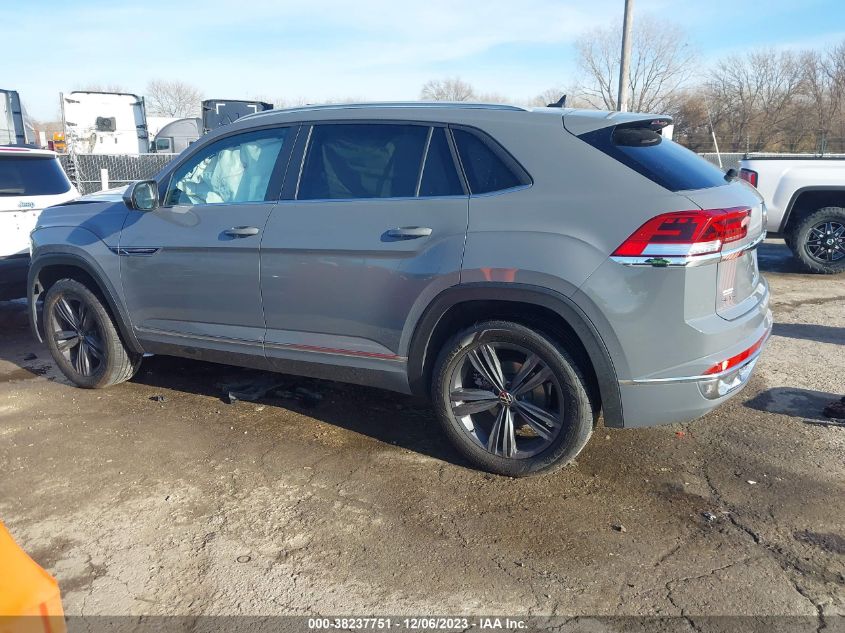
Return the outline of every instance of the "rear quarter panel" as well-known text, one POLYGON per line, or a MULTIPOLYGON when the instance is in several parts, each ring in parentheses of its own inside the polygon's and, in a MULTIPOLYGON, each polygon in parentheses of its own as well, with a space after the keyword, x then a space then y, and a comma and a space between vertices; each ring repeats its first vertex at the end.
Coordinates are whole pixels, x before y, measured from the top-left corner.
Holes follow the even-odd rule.
POLYGON ((533 184, 527 187, 493 194, 472 196, 470 200, 469 225, 461 282, 501 281, 537 285, 571 296, 626 238, 648 219, 660 213, 684 209, 690 202, 655 184, 564 130, 562 117, 532 116, 515 125, 500 126, 490 125, 483 128, 512 153, 533 178, 533 184))

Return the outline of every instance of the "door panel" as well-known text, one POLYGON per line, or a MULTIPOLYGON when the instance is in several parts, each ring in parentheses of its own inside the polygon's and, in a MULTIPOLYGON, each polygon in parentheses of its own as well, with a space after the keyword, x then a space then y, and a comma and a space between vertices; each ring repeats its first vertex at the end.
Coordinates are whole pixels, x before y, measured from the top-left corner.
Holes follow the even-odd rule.
POLYGON ((175 168, 161 208, 151 212, 131 212, 122 230, 118 252, 121 256, 121 277, 132 322, 139 339, 201 350, 229 351, 244 348, 244 353, 263 359, 262 342, 265 326, 259 286, 259 249, 264 228, 278 197, 292 142, 292 128, 271 128, 232 135, 200 147, 175 168))
POLYGON ((261 256, 261 285, 267 324, 265 347, 268 357, 289 357, 291 350, 312 351, 317 362, 330 362, 326 356, 347 355, 363 359, 398 360, 399 341, 406 318, 416 302, 429 300, 442 290, 459 282, 468 213, 468 197, 302 201, 282 201, 273 211, 263 236, 261 256), (431 228, 431 234, 414 237, 390 237, 389 231, 403 227, 431 228))
POLYGON ((144 330, 161 330, 190 335, 212 336, 261 341, 264 326, 259 284, 259 257, 260 233, 245 237, 231 237, 224 232, 236 226, 248 226, 263 229, 275 202, 263 202, 254 204, 185 206, 162 208, 146 213, 131 213, 120 240, 121 272, 127 303, 133 323, 142 339, 144 330), (146 254, 143 249, 157 249, 153 254, 146 254))

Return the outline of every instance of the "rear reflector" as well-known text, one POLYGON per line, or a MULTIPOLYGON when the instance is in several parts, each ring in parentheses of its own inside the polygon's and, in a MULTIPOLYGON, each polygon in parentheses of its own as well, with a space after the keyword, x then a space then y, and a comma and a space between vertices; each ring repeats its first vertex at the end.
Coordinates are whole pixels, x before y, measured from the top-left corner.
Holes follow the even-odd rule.
POLYGON ((744 168, 740 169, 740 178, 745 181, 749 183, 756 188, 758 184, 758 174, 756 171, 744 168))
POLYGON ((736 367, 758 352, 765 341, 768 333, 762 337, 752 346, 746 350, 719 363, 713 366, 703 373, 709 375, 718 374, 736 367))
POLYGON ((659 215, 645 223, 614 251, 613 257, 685 257, 718 253, 724 245, 747 237, 751 211, 749 207, 735 207, 727 209, 718 209, 672 212, 659 215))

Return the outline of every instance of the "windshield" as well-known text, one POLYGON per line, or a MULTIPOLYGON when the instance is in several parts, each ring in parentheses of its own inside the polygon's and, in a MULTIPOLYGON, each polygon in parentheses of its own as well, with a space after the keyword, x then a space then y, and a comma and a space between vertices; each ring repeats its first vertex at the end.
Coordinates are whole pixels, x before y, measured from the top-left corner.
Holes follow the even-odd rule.
POLYGON ((51 195, 66 193, 71 189, 71 185, 59 163, 53 156, 8 156, 0 155, 0 196, 28 196, 51 195))

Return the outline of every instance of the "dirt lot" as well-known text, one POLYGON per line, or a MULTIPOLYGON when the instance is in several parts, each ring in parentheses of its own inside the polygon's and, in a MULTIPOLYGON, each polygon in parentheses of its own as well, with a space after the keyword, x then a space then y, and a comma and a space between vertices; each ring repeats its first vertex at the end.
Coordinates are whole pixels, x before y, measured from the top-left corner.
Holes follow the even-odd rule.
POLYGON ((443 439, 425 402, 374 390, 282 376, 284 382, 322 393, 320 403, 283 398, 226 405, 218 384, 251 372, 170 358, 148 358, 134 381, 102 392, 71 388, 51 363, 47 350, 30 339, 21 302, 0 303, 0 517, 34 558, 59 578, 67 614, 400 614, 449 613, 595 615, 799 614, 814 628, 845 609, 845 429, 808 425, 805 419, 820 419, 824 403, 845 394, 845 279, 797 274, 783 244, 769 241, 761 250, 761 261, 773 291, 774 335, 749 387, 725 407, 691 424, 640 430, 598 430, 577 463, 552 476, 516 481, 470 470, 443 439))

